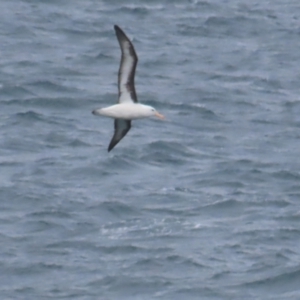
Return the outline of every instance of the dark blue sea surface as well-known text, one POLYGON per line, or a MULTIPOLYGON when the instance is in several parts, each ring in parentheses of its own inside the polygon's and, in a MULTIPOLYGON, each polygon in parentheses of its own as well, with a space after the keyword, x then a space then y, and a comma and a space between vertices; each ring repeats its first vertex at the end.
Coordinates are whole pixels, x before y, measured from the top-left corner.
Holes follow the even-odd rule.
POLYGON ((0 299, 229 299, 300 299, 300 6, 298 0, 274 1, 219 0, 201 1, 111 1, 105 0, 63 1, 4 0, 0 4, 0 283, 0 299), (92 115, 91 110, 117 103, 117 79, 120 57, 120 51, 113 27, 117 23, 133 41, 139 58, 136 76, 136 86, 139 102, 153 106, 167 117, 165 121, 151 119, 132 121, 132 128, 125 138, 108 154, 107 148, 113 133, 113 120, 92 115))

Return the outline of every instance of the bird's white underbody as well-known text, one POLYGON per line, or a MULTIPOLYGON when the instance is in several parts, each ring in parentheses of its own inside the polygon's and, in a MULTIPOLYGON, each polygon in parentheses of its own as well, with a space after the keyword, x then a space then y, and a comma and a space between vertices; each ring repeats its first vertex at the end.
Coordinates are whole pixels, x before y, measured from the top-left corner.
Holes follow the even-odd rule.
POLYGON ((158 113, 154 108, 150 106, 137 103, 125 103, 123 104, 118 104, 104 108, 98 109, 93 111, 93 114, 98 115, 104 116, 116 119, 133 120, 145 118, 154 116, 158 117, 162 119, 164 117, 158 113))

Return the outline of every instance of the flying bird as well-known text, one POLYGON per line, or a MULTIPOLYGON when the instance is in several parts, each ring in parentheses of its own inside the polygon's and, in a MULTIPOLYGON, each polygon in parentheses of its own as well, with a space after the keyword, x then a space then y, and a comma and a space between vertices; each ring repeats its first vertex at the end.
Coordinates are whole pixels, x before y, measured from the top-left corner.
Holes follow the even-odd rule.
POLYGON ((138 103, 134 82, 135 72, 138 60, 135 50, 133 45, 121 28, 116 25, 114 27, 119 44, 122 52, 120 66, 118 74, 118 83, 119 99, 117 104, 104 108, 96 109, 91 112, 95 115, 106 116, 114 119, 114 134, 108 147, 108 152, 112 150, 128 132, 131 127, 131 121, 135 119, 147 118, 148 117, 155 116, 164 120, 164 116, 156 111, 156 109, 150 106, 138 103))

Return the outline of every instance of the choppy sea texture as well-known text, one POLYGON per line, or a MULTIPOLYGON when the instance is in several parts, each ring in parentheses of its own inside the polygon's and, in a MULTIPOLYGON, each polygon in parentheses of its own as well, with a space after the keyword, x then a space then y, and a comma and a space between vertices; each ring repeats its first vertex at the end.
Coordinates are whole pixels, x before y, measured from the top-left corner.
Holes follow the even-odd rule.
POLYGON ((12 0, 0 2, 0 99, 1 103, 0 118, 0 295, 4 299, 300 299, 300 204, 300 162, 299 158, 300 118, 300 88, 299 84, 300 46, 299 1, 151 1, 48 1, 12 0), (117 102, 117 75, 121 53, 112 26, 117 23, 132 39, 139 57, 136 84, 139 101, 155 107, 168 117, 166 121, 146 120, 134 122, 132 129, 110 154, 106 153, 113 131, 113 120, 91 116, 92 109, 110 105, 117 102))

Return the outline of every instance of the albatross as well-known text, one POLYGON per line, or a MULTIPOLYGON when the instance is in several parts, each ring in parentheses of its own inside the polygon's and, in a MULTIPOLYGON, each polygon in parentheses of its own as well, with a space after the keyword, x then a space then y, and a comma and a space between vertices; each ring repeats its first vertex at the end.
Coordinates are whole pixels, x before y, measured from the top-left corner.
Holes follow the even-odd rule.
POLYGON ((114 134, 108 147, 108 152, 112 150, 128 132, 130 129, 132 120, 145 118, 155 116, 164 120, 164 116, 156 111, 156 109, 150 106, 138 103, 134 82, 135 72, 138 60, 138 58, 133 45, 127 36, 119 26, 115 25, 114 27, 121 50, 121 60, 118 75, 118 83, 119 99, 117 104, 104 108, 96 109, 91 112, 95 115, 106 116, 114 119, 114 134))

